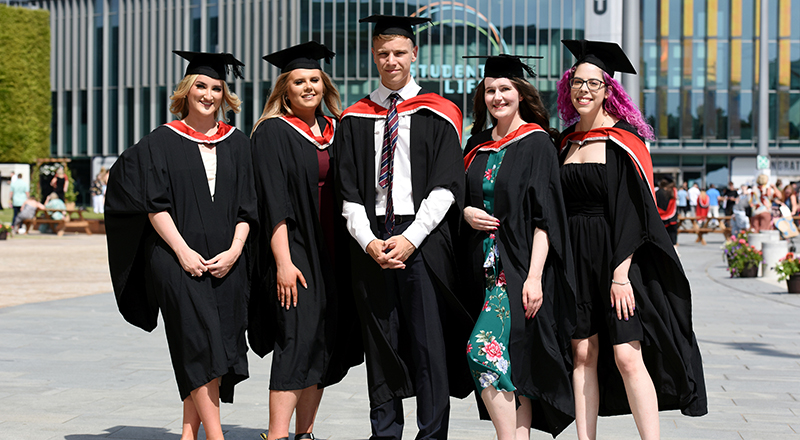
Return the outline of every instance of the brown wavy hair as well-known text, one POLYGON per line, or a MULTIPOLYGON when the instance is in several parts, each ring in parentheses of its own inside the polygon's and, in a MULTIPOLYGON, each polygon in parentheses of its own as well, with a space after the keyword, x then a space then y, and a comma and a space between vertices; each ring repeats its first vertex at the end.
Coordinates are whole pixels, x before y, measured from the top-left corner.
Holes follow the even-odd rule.
MULTIPOLYGON (((189 92, 200 74, 192 74, 184 77, 177 85, 174 92, 170 97, 171 102, 170 107, 170 112, 182 119, 188 117, 189 107, 186 98, 189 92)), ((221 117, 228 123, 227 112, 232 111, 237 114, 240 110, 241 101, 238 96, 229 89, 226 82, 222 80, 223 100, 215 117, 218 121, 221 117)))
MULTIPOLYGON (((288 115, 293 115, 288 97, 289 81, 290 72, 282 73, 276 80, 275 86, 269 97, 261 116, 254 125, 251 132, 251 136, 262 122, 268 119, 288 115)), ((340 94, 329 77, 324 71, 320 70, 321 77, 323 84, 323 102, 334 118, 338 119, 342 113, 340 94)), ((324 115, 321 103, 314 112, 318 115, 324 115)))
MULTIPOLYGON (((550 128, 549 114, 543 104, 537 89, 529 81, 519 78, 514 77, 509 79, 523 99, 520 101, 519 110, 521 118, 528 123, 535 123, 541 126, 554 139, 558 139, 559 133, 555 128, 550 128)), ((472 135, 478 134, 484 130, 488 116, 494 126, 498 121, 489 113, 484 99, 485 91, 485 79, 478 84, 473 100, 473 107, 474 123, 471 132, 472 135)))

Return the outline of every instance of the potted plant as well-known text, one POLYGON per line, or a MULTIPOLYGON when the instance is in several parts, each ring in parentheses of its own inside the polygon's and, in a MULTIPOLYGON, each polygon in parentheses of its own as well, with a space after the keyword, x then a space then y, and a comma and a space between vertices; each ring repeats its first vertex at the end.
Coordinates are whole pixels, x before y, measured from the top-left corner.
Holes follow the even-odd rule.
POLYGON ((788 252, 786 256, 779 260, 775 267, 773 268, 778 274, 779 281, 787 280, 788 293, 800 293, 800 261, 793 252, 788 252))
POLYGON ((761 251, 756 249, 752 246, 743 238, 738 237, 727 242, 723 247, 724 255, 727 259, 727 269, 732 277, 756 277, 759 265, 763 260, 763 256, 761 251))
POLYGON ((0 240, 6 240, 8 236, 11 232, 12 231, 12 227, 3 223, 0 223, 0 240))

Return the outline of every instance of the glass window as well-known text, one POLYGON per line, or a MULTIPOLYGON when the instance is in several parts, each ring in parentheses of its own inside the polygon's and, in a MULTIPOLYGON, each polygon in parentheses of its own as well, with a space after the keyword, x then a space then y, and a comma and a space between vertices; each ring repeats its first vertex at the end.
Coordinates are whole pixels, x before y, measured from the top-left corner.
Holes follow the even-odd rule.
POLYGON ((741 4, 742 17, 732 17, 732 20, 741 20, 742 24, 742 38, 750 40, 754 39, 754 28, 757 15, 754 2, 753 0, 740 0, 741 4))
POLYGON ((717 47, 716 79, 716 86, 718 90, 727 90, 730 83, 730 54, 729 50, 730 46, 727 41, 718 40, 717 47))
POLYGON ((789 139, 794 140, 800 140, 800 93, 791 93, 789 96, 789 109, 788 113, 789 131, 789 139))
MULTIPOLYGON (((202 12, 200 6, 191 6, 191 41, 190 45, 193 51, 200 51, 202 38, 201 33, 201 18, 202 12)), ((197 0, 192 0, 193 4, 197 0)))
POLYGON ((769 140, 776 140, 777 126, 779 119, 776 114, 778 107, 778 98, 777 94, 773 92, 769 94, 769 133, 769 140))
POLYGON ((652 91, 645 91, 643 94, 643 103, 642 107, 644 116, 648 124, 655 128, 657 119, 656 118, 657 113, 656 110, 656 93, 652 91))
POLYGON ((768 44, 769 48, 769 55, 768 59, 769 67, 769 76, 768 80, 769 88, 773 90, 777 89, 778 81, 778 74, 779 72, 777 54, 777 45, 775 42, 771 42, 768 44))
POLYGON ((102 90, 96 89, 94 92, 94 106, 93 110, 94 124, 94 136, 92 148, 93 154, 99 155, 103 155, 103 146, 104 142, 103 131, 104 126, 103 121, 104 110, 102 96, 102 90))
MULTIPOLYGON (((779 1, 772 0, 774 1, 768 1, 768 31, 769 39, 773 40, 777 39, 778 31, 778 5, 779 1)), ((788 13, 790 11, 784 11, 788 13)), ((784 2, 779 2, 782 4, 784 2)))
POLYGON ((680 96, 678 91, 671 91, 667 93, 667 119, 668 117, 667 137, 671 139, 678 139, 680 135, 680 96))
POLYGON ((749 91, 742 91, 739 100, 739 114, 741 130, 740 137, 742 139, 752 139, 753 133, 753 124, 754 120, 753 105, 753 94, 749 91))
POLYGON ((693 8, 694 15, 693 19, 694 23, 694 38, 704 38, 706 35, 706 0, 694 0, 694 10, 693 8))
POLYGON ((704 96, 702 91, 695 91, 691 93, 691 137, 695 139, 699 139, 703 137, 704 124, 703 103, 703 98, 704 96))
POLYGON ((719 39, 724 39, 730 37, 730 19, 731 21, 730 12, 730 0, 718 0, 718 8, 716 16, 718 31, 717 35, 719 39))
MULTIPOLYGON (((163 124, 168 122, 168 118, 167 114, 168 112, 169 100, 166 87, 160 85, 157 90, 156 103, 156 120, 155 122, 156 126, 163 124)), ((145 133, 149 133, 155 127, 149 127, 145 133)))
POLYGON ((64 141, 63 149, 64 155, 71 156, 73 143, 72 141, 73 125, 73 110, 72 112, 73 96, 72 91, 64 91, 64 104, 63 108, 64 112, 64 130, 63 143, 64 141))
POLYGON ((123 109, 123 118, 124 124, 123 141, 122 150, 134 144, 134 116, 135 112, 134 107, 134 88, 126 88, 124 97, 125 101, 123 109))
MULTIPOLYGON (((144 87, 140 89, 141 97, 141 124, 140 131, 141 135, 139 137, 143 136, 151 131, 151 124, 150 120, 151 116, 151 101, 150 97, 151 89, 150 87, 144 87)), ((136 140, 134 138, 134 143, 136 140)))
POLYGON ((82 89, 79 93, 79 117, 80 119, 78 137, 78 154, 84 156, 88 155, 87 146, 87 135, 88 113, 87 104, 88 106, 88 92, 82 89))
MULTIPOLYGON (((94 66, 94 86, 101 87, 103 82, 103 61, 104 57, 103 52, 103 24, 102 15, 96 17, 95 22, 94 35, 94 39, 93 43, 94 47, 94 54, 93 58, 94 66)), ((102 0, 98 1, 102 5, 102 0)))
POLYGON ((58 146, 57 142, 58 134, 58 96, 56 92, 51 92, 51 102, 52 110, 51 123, 51 143, 50 152, 52 157, 58 157, 58 146))
POLYGON ((657 45, 654 43, 644 43, 643 46, 642 55, 644 67, 644 82, 643 87, 646 89, 654 89, 657 85, 658 64, 657 51, 657 45))
POLYGON ((669 45, 669 50, 670 58, 668 72, 668 88, 677 88, 681 86, 682 71, 682 61, 683 61, 680 44, 676 42, 669 45))
POLYGON ((218 5, 215 4, 207 7, 208 15, 208 29, 207 52, 219 52, 219 44, 218 25, 219 18, 218 5))
POLYGON ((669 10, 669 40, 676 40, 681 38, 682 12, 682 0, 660 0, 663 2, 668 2, 669 10))
POLYGON ((704 41, 696 41, 693 45, 692 77, 693 75, 692 87, 697 88, 701 88, 705 87, 705 78, 706 56, 706 47, 704 41))
MULTIPOLYGON (((108 84, 112 86, 117 86, 118 84, 119 52, 119 19, 118 15, 112 15, 111 18, 110 43, 108 54, 110 72, 109 73, 108 84)), ((102 58, 99 60, 102 65, 102 58)))
POLYGON ((715 108, 716 118, 716 139, 728 139, 728 119, 729 97, 727 91, 718 91, 716 93, 716 104, 715 108))
POLYGON ((654 167, 676 167, 680 165, 680 157, 677 155, 671 155, 667 154, 663 155, 662 154, 652 155, 652 163, 654 167))
MULTIPOLYGON (((249 134, 252 130, 253 126, 255 122, 254 116, 258 117, 261 115, 254 115, 254 111, 247 111, 251 108, 249 107, 245 109, 245 114, 243 119, 244 125, 244 132, 249 134)), ((253 83, 248 81, 244 83, 244 92, 243 103, 249 103, 253 102, 253 96, 254 90, 253 83)))
POLYGON ((753 83, 755 74, 754 69, 755 65, 758 61, 755 59, 755 55, 753 51, 753 43, 750 41, 742 41, 741 71, 741 86, 742 90, 749 90, 753 89, 753 83))
POLYGON ((795 0, 791 2, 791 38, 795 40, 800 39, 800 1, 795 0))
POLYGON ((108 106, 109 123, 107 136, 108 136, 107 140, 109 147, 109 154, 114 155, 120 153, 127 145, 123 146, 123 149, 120 149, 118 138, 119 125, 118 114, 119 109, 118 106, 118 93, 116 89, 110 89, 108 95, 108 100, 109 108, 108 106))
MULTIPOLYGON (((800 44, 795 43, 791 44, 790 67, 791 71, 790 78, 790 88, 793 90, 800 90, 800 44)), ((793 21, 800 22, 800 16, 798 19, 793 21)), ((800 4, 800 0, 797 0, 795 3, 800 4)))
POLYGON ((704 156, 700 155, 683 155, 681 158, 682 166, 700 166, 704 165, 704 156))

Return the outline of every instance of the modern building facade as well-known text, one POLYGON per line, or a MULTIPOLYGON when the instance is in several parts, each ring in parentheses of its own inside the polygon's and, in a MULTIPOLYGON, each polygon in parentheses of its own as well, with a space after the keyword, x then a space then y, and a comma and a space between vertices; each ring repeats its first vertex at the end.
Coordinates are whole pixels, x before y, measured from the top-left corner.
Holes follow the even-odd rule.
MULTIPOLYGON (((30 4, 51 10, 52 60, 51 72, 53 115, 51 155, 72 157, 75 166, 96 156, 115 156, 158 125, 170 120, 168 97, 183 73, 185 63, 170 52, 174 49, 231 52, 245 62, 245 79, 231 82, 232 89, 245 101, 241 112, 230 121, 248 134, 260 114, 278 70, 261 60, 261 56, 313 38, 337 52, 332 64, 323 67, 339 87, 345 106, 356 101, 376 87, 378 79, 370 54, 370 26, 358 23, 358 18, 376 13, 418 15, 432 18, 434 23, 418 28, 419 57, 413 73, 420 84, 454 101, 465 113, 465 128, 471 124, 472 93, 483 72, 479 60, 463 60, 460 56, 505 53, 543 56, 531 62, 539 76, 533 81, 555 118, 555 83, 573 60, 560 44, 560 39, 579 38, 609 24, 594 17, 591 12, 622 6, 623 0, 385 0, 38 0, 30 4)), ((769 46, 770 154, 779 161, 800 161, 800 0, 624 0, 638 7, 640 22, 627 21, 622 27, 639 33, 639 99, 646 117, 654 126, 658 139, 650 145, 656 169, 683 179, 719 184, 728 181, 735 160, 756 156, 761 1, 769 1, 769 46)))

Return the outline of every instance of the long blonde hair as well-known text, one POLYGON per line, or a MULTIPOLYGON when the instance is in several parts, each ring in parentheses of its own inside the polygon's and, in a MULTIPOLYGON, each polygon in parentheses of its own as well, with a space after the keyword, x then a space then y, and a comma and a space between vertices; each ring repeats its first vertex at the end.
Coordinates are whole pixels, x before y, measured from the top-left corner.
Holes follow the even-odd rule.
MULTIPOLYGON (((282 74, 276 79, 275 86, 265 106, 261 116, 255 124, 251 132, 251 136, 262 122, 268 119, 288 115, 293 115, 288 97, 290 71, 282 74)), ((341 116, 341 103, 340 94, 326 73, 320 70, 321 78, 323 82, 323 100, 326 107, 333 115, 337 119, 341 116)), ((316 114, 324 115, 321 103, 316 110, 316 114)))
MULTIPOLYGON (((186 98, 199 75, 200 74, 192 74, 184 77, 177 85, 174 92, 170 97, 171 103, 170 108, 170 112, 182 119, 187 118, 189 111, 189 107, 186 98)), ((219 108, 215 119, 220 120, 220 113, 225 122, 228 122, 227 112, 232 111, 237 114, 240 110, 241 101, 238 96, 229 89, 226 82, 222 79, 223 101, 219 108)))

